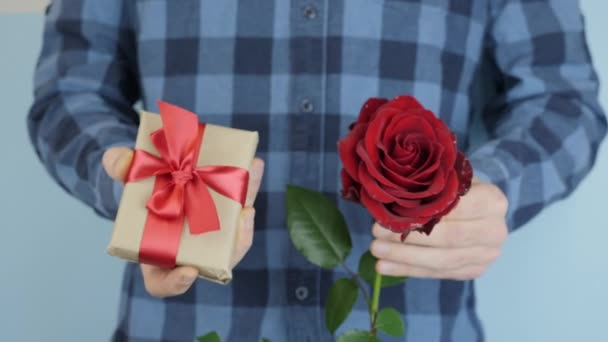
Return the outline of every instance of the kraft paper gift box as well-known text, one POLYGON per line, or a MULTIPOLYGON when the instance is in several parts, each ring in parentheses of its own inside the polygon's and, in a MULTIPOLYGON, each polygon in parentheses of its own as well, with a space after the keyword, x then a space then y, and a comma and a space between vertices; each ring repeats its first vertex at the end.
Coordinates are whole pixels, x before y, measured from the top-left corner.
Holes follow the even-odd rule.
MULTIPOLYGON (((217 192, 214 188, 205 184, 216 208, 219 221, 219 229, 194 234, 190 231, 189 222, 195 222, 186 217, 176 230, 174 218, 165 219, 173 224, 172 228, 163 227, 165 218, 150 212, 147 206, 156 188, 156 175, 142 179, 127 181, 125 184, 110 243, 107 250, 110 255, 134 262, 143 262, 140 248, 150 249, 150 241, 145 247, 142 243, 145 234, 151 234, 151 229, 161 236, 152 242, 152 247, 157 249, 155 253, 168 253, 173 255, 175 265, 186 265, 195 267, 199 272, 200 277, 226 285, 232 278, 231 259, 234 251, 242 206, 240 202, 217 192), (173 243, 166 239, 168 245, 164 246, 163 234, 171 234, 175 235, 173 243)), ((213 167, 240 169, 247 174, 256 152, 258 140, 258 133, 208 124, 204 124, 202 136, 196 144, 200 144, 200 151, 196 157, 196 167, 213 167)), ((159 101, 159 106, 163 120, 160 115, 146 112, 141 113, 140 122, 135 149, 147 152, 159 158, 159 152, 152 141, 151 134, 161 128, 180 127, 184 122, 162 126, 165 118, 175 119, 175 115, 195 115, 181 108, 159 101)), ((228 187, 244 183, 244 189, 240 188, 240 200, 244 201, 248 181, 232 179, 229 175, 215 180, 228 187)), ((194 199, 199 208, 196 213, 213 216, 213 205, 200 208, 201 202, 198 198, 206 198, 202 193, 190 193, 189 197, 194 199)), ((131 175, 137 158, 136 154, 129 174, 131 175)), ((178 131, 174 138, 180 140, 182 132, 178 131)), ((166 255, 160 255, 165 261, 159 265, 166 263, 166 255)), ((172 177, 171 173, 163 177, 172 177)), ((169 143, 166 132, 165 139, 169 143)), ((188 127, 193 125, 191 120, 188 127)))

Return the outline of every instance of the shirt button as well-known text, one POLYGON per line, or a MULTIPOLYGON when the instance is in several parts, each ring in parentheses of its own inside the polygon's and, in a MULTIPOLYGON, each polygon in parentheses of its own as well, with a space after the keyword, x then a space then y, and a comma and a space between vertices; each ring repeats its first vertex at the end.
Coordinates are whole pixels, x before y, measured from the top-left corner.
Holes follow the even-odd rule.
POLYGON ((300 105, 301 110, 305 113, 309 113, 313 112, 314 108, 314 107, 310 99, 306 98, 304 99, 303 99, 300 105))
POLYGON ((306 300, 304 299, 308 298, 309 293, 308 292, 308 288, 304 286, 300 286, 296 288, 295 293, 297 299, 301 301, 306 300))
POLYGON ((304 17, 310 20, 312 20, 316 18, 317 16, 317 11, 316 7, 312 6, 313 5, 309 5, 305 7, 303 11, 304 17))

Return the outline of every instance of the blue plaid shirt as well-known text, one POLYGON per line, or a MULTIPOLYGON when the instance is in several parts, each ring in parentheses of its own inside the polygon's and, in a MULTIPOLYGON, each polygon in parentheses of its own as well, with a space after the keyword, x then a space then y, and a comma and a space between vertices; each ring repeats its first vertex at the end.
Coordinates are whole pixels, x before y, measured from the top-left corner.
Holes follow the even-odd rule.
MULTIPOLYGON (((322 305, 332 279, 345 274, 321 271, 298 254, 289 241, 285 225, 284 190, 287 182, 322 191, 336 199, 339 188, 339 164, 335 142, 345 133, 367 97, 412 94, 449 124, 473 163, 477 176, 499 185, 511 202, 507 221, 512 230, 526 223, 547 205, 569 194, 589 171, 606 130, 606 120, 597 100, 598 82, 590 61, 578 1, 522 0, 293 0, 289 1, 107 0, 55 0, 49 8, 35 82, 35 101, 29 115, 29 131, 37 153, 54 179, 68 192, 111 220, 115 215, 121 187, 105 174, 100 163, 103 152, 111 146, 133 146, 138 120, 133 104, 140 100, 143 108, 157 112, 155 101, 160 98, 199 113, 202 121, 260 131, 259 155, 267 162, 266 176, 258 199, 255 240, 250 252, 234 272, 234 281, 226 287, 199 280, 186 294, 161 300, 147 295, 138 265, 128 264, 125 274, 120 319, 113 341, 193 341, 195 336, 214 329, 229 341, 259 341, 263 335, 274 342, 327 341, 322 305), (482 112, 488 136, 474 149, 468 135, 473 114, 482 112)), ((408 336, 385 341, 483 341, 482 329, 475 311, 474 282, 421 279, 409 279, 405 285, 384 290, 382 304, 394 306, 404 314, 408 336)), ((369 247, 371 218, 356 205, 339 201, 352 231, 354 248, 348 265, 354 269, 359 255, 369 247)), ((362 301, 340 330, 368 326, 366 306, 362 301)))

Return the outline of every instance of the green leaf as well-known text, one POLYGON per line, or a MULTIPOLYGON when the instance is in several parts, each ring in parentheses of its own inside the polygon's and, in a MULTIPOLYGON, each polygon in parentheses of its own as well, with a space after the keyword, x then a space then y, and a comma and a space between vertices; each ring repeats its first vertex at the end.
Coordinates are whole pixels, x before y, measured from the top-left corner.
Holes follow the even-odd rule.
POLYGON ((337 340, 337 342, 382 342, 376 337, 372 336, 370 332, 366 331, 358 330, 349 330, 340 336, 337 340))
POLYGON ((392 308, 382 308, 378 313, 376 321, 376 328, 381 331, 387 334, 398 337, 403 335, 405 329, 401 314, 396 310, 392 308))
MULTIPOLYGON (((359 267, 358 272, 361 278, 365 280, 371 286, 373 286, 376 273, 375 269, 375 265, 378 260, 368 251, 362 255, 359 263, 359 267)), ((400 277, 386 276, 382 275, 382 283, 381 287, 387 287, 397 285, 403 282, 407 277, 400 277)))
POLYGON ((344 278, 342 279, 338 279, 330 288, 325 308, 325 324, 332 335, 338 328, 346 319, 350 313, 357 299, 358 291, 358 287, 353 279, 344 278))
POLYGON ((263 337, 262 342, 270 342, 270 340, 266 338, 264 338, 263 337))
POLYGON ((288 184, 286 192, 287 202, 287 224, 291 240, 298 251, 312 263, 324 268, 331 269, 342 263, 349 254, 352 248, 352 243, 345 219, 335 204, 320 193, 288 184))
POLYGON ((219 336, 216 332, 211 332, 203 336, 201 336, 197 338, 198 342, 221 342, 221 340, 219 336))

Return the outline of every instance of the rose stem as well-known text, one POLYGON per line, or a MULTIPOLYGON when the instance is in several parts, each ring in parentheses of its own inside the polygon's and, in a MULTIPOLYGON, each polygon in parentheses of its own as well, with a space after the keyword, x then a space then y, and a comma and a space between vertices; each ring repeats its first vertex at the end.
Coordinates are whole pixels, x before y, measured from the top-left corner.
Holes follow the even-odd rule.
POLYGON ((371 334, 376 337, 376 321, 378 312, 380 293, 382 280, 382 276, 380 273, 376 273, 374 281, 371 309, 371 334))

